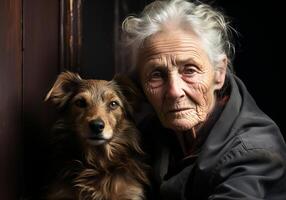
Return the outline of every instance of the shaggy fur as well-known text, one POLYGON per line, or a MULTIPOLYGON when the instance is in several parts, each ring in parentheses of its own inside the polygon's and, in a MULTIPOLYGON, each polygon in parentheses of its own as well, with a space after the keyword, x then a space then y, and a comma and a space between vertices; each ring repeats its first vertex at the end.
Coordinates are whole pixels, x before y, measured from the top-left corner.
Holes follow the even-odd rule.
POLYGON ((148 183, 146 172, 146 166, 139 160, 144 154, 139 145, 139 137, 138 132, 130 118, 132 112, 131 99, 125 99, 136 96, 128 89, 122 89, 119 85, 120 79, 110 81, 98 80, 84 80, 77 74, 69 72, 62 72, 58 77, 52 88, 46 96, 46 100, 50 101, 57 106, 61 117, 56 124, 54 133, 55 137, 54 142, 59 148, 54 147, 58 154, 60 154, 61 168, 58 179, 51 186, 46 199, 53 200, 65 199, 66 200, 84 199, 89 200, 140 200, 144 199, 144 188, 148 183))

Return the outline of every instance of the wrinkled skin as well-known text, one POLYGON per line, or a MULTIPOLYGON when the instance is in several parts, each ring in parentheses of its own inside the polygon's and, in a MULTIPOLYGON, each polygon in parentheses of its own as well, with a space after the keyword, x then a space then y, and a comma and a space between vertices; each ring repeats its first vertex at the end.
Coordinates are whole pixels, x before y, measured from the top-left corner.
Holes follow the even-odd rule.
POLYGON ((191 30, 167 30, 158 33, 148 38, 139 54, 138 70, 142 87, 149 101, 154 108, 162 124, 166 127, 172 129, 176 132, 184 132, 192 129, 206 120, 208 115, 212 110, 215 104, 215 96, 214 92, 222 87, 225 79, 226 63, 226 58, 223 59, 216 70, 209 60, 208 56, 204 50, 200 40, 191 30))

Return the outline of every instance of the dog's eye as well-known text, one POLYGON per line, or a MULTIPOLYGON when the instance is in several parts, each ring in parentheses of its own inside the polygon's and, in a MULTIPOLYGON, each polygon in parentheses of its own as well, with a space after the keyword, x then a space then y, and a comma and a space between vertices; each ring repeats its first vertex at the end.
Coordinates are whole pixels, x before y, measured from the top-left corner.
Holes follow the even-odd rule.
POLYGON ((119 106, 119 103, 116 101, 111 101, 109 105, 110 108, 114 110, 115 109, 119 106))
POLYGON ((84 108, 87 106, 87 103, 85 99, 83 98, 79 98, 81 99, 77 99, 74 103, 77 107, 84 108))

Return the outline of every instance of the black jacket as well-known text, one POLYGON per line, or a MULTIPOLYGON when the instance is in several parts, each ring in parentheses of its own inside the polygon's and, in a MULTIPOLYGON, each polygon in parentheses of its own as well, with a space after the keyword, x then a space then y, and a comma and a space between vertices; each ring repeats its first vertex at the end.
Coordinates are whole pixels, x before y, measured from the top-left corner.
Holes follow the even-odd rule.
POLYGON ((175 136, 170 131, 162 127, 157 119, 146 120, 140 125, 145 143, 145 149, 149 153, 153 176, 154 177, 150 199, 179 200, 235 200, 254 200, 258 199, 277 200, 286 200, 286 146, 279 129, 275 123, 265 114, 259 109, 242 82, 236 77, 232 75, 229 77, 230 87, 230 94, 229 99, 225 106, 211 127, 197 154, 182 160, 181 154, 181 150, 177 143, 175 136))

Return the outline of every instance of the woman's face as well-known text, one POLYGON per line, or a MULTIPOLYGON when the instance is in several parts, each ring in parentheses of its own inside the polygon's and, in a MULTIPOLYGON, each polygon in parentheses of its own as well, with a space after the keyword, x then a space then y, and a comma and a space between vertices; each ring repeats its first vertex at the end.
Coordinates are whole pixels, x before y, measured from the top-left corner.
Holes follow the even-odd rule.
POLYGON ((193 32, 187 31, 175 30, 171 31, 160 32, 152 36, 144 43, 144 47, 140 52, 138 66, 141 84, 148 99, 154 108, 160 120, 165 127, 172 129, 177 132, 189 130, 205 120, 207 116, 211 111, 214 105, 215 101, 214 91, 220 89, 224 82, 226 62, 223 61, 220 70, 215 70, 210 61, 198 37, 193 32))

